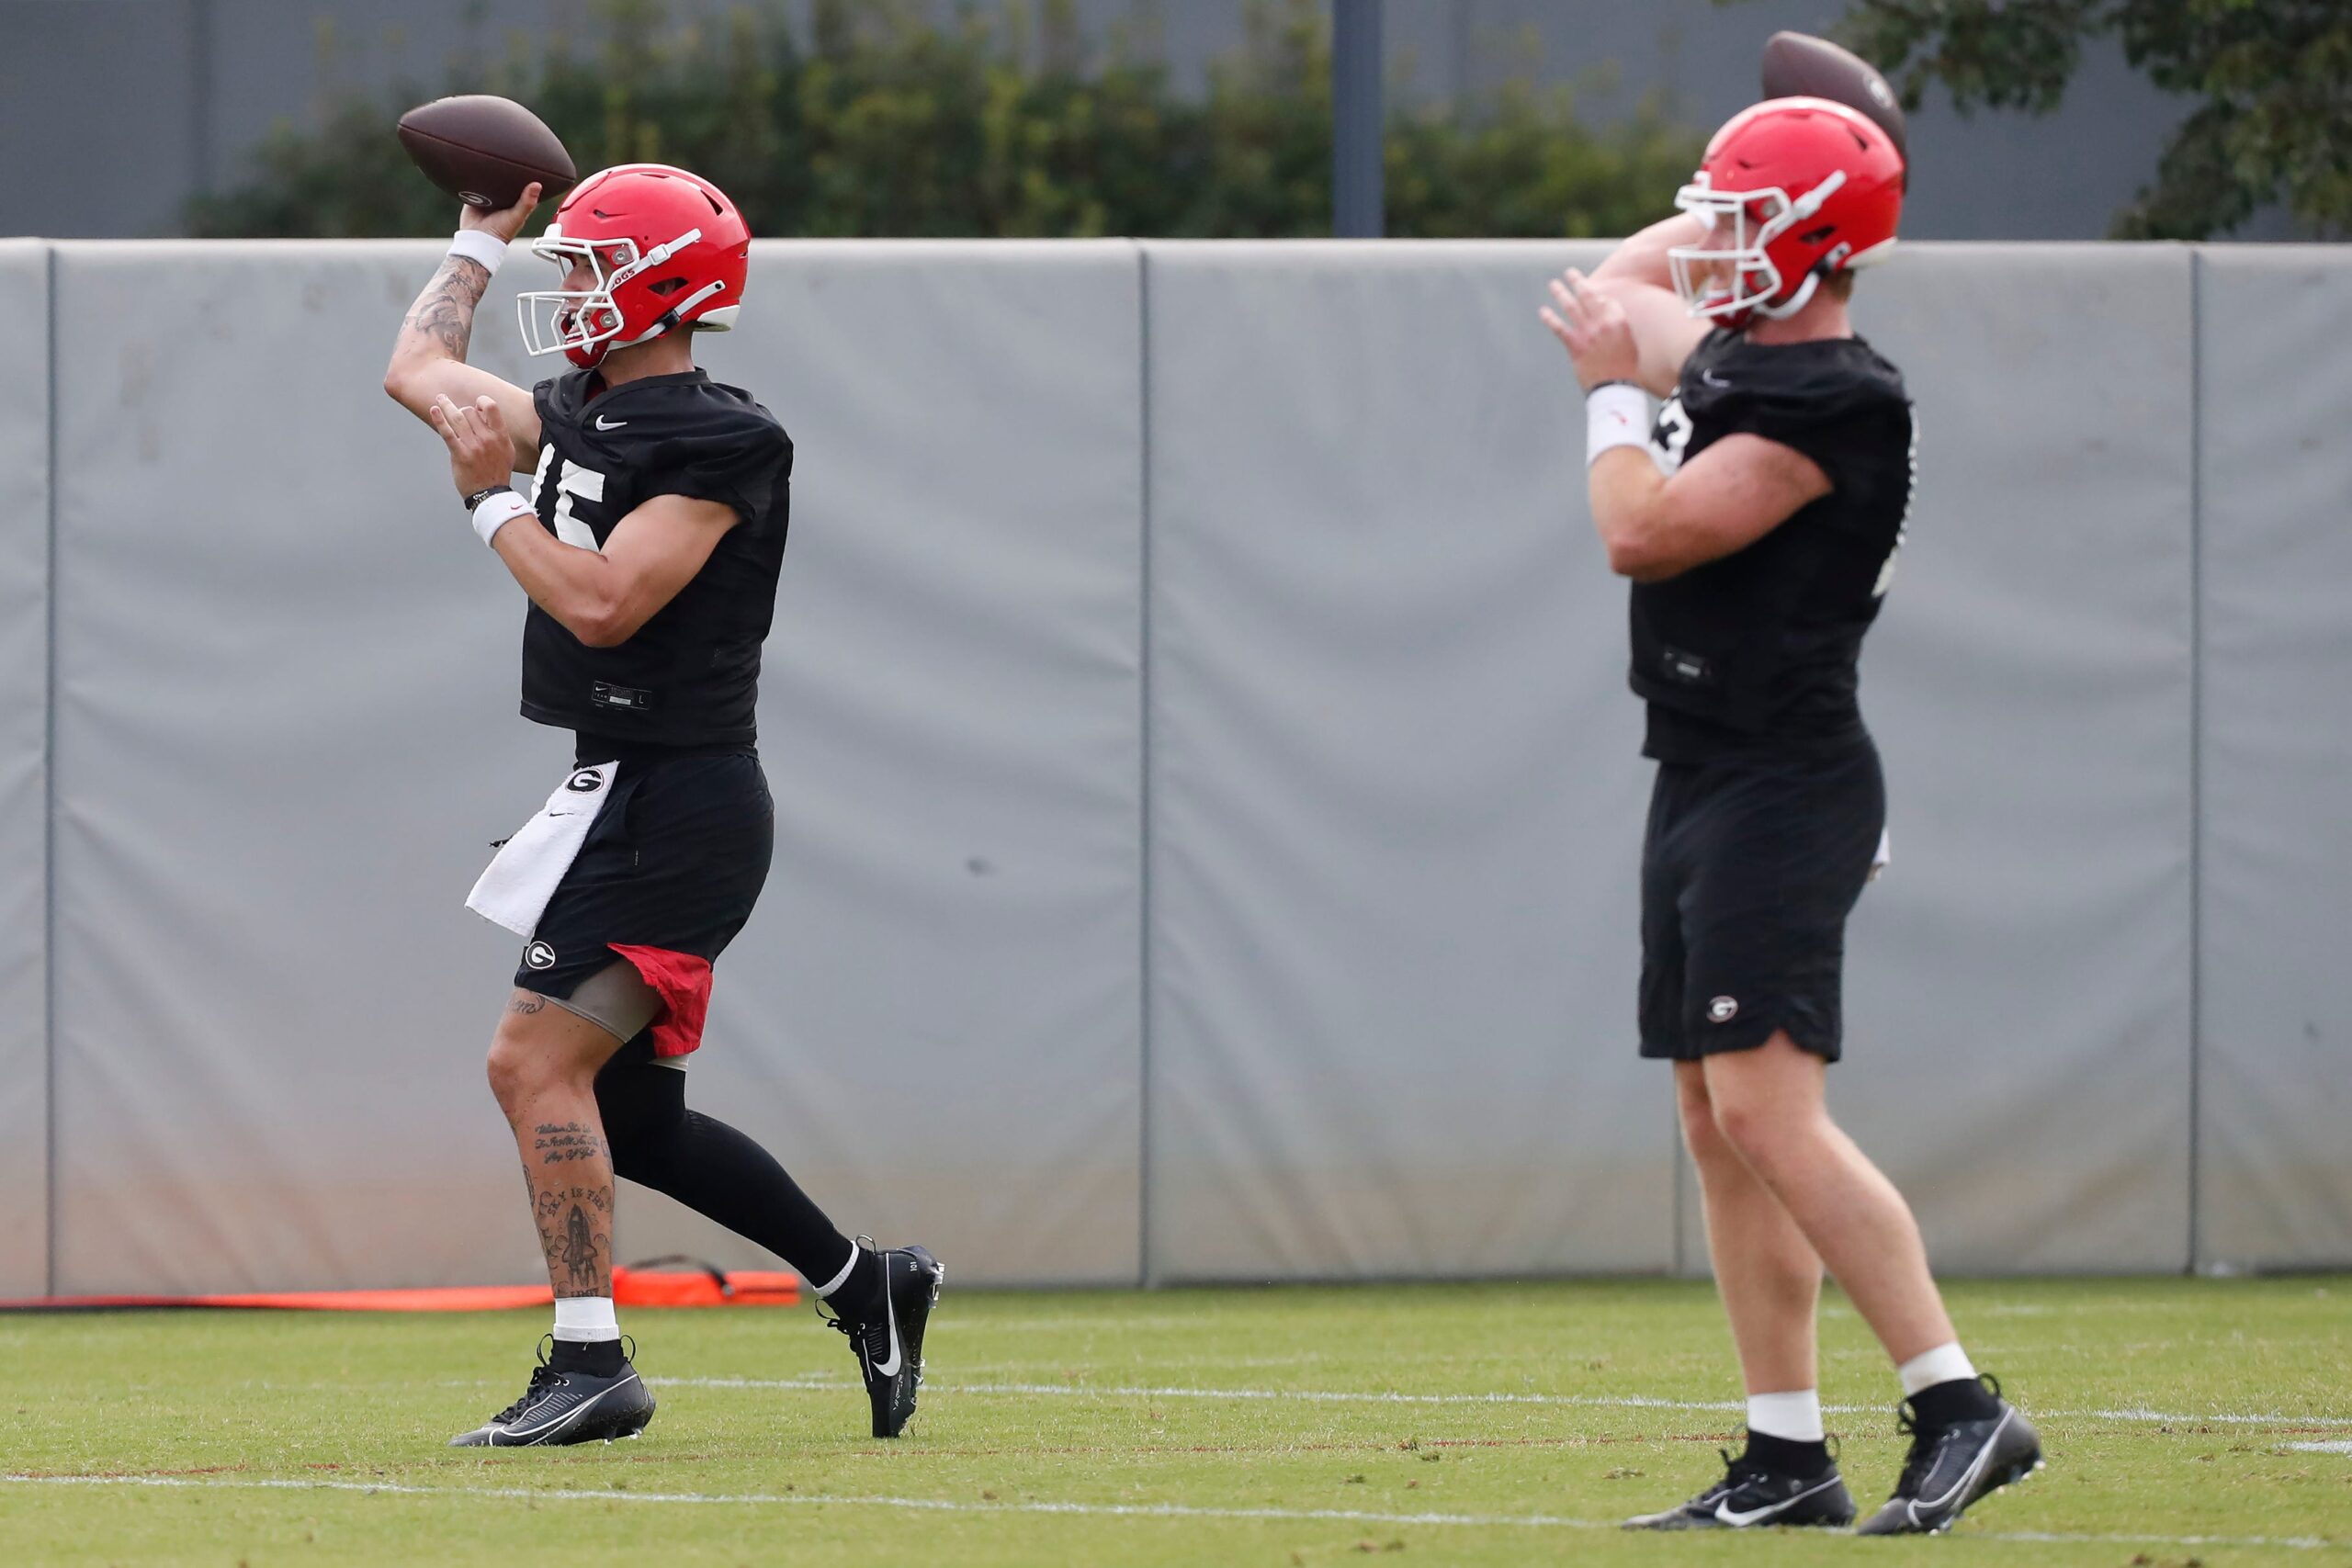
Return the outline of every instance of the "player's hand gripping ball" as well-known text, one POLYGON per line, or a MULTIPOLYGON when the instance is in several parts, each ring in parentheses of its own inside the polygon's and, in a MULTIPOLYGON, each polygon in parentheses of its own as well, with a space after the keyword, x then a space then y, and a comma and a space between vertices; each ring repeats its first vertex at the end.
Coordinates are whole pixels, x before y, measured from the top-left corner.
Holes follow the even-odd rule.
POLYGON ((481 231, 492 234, 503 243, 511 243, 516 237, 540 199, 541 185, 534 181, 526 186, 517 200, 511 206, 500 209, 485 209, 468 204, 461 206, 458 222, 461 229, 481 231))
POLYGON ((1629 318, 1622 305, 1605 290, 1591 288, 1582 272, 1571 267, 1549 285, 1555 306, 1540 310, 1540 318, 1567 349, 1581 386, 1588 390, 1607 381, 1637 381, 1640 357, 1629 318))
POLYGON ((427 414, 434 428, 443 438, 450 453, 453 477, 461 497, 506 483, 514 470, 514 449, 500 407, 490 396, 479 397, 471 405, 461 405, 442 394, 427 414))

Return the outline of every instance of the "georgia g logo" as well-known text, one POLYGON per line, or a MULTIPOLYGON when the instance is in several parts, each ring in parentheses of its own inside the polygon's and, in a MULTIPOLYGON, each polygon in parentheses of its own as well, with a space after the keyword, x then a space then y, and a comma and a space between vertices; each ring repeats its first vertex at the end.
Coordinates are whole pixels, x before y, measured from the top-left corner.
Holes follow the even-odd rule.
POLYGON ((524 956, 525 964, 530 969, 543 971, 552 968, 558 961, 558 956, 554 949, 544 941, 534 941, 526 947, 524 956))
POLYGON ((586 769, 575 773, 568 782, 566 787, 570 791, 579 793, 592 793, 601 788, 605 782, 601 773, 594 769, 586 769))

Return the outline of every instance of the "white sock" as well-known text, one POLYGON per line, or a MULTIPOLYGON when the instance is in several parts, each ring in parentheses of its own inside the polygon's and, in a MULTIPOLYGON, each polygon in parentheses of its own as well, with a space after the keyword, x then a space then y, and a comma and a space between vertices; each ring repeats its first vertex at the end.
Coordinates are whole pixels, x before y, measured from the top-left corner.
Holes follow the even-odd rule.
POLYGON ((827 1283, 813 1286, 817 1295, 822 1298, 828 1298, 842 1287, 849 1280, 860 1258, 861 1248, 853 1241, 847 1258, 834 1277, 827 1283))
POLYGON ((1747 1398, 1747 1426, 1750 1432, 1798 1442, 1820 1442, 1825 1437, 1817 1390, 1807 1390, 1751 1394, 1747 1398))
POLYGON ((600 1343, 617 1339, 619 1336, 614 1303, 611 1297, 582 1297, 556 1299, 553 1337, 559 1341, 580 1343, 600 1343))
POLYGON ((1962 1380, 1973 1381, 1978 1374, 1957 1340, 1932 1348, 1900 1364, 1897 1371, 1905 1396, 1909 1397, 1938 1384, 1962 1380))

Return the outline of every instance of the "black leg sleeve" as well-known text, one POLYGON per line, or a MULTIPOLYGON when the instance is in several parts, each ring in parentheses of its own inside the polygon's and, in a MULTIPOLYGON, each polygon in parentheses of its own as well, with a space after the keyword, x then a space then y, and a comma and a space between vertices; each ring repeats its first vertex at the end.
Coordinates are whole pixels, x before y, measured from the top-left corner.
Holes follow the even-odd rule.
POLYGON ((594 1086, 616 1175, 665 1194, 782 1258, 813 1287, 831 1281, 849 1258, 854 1247, 775 1159, 750 1137, 722 1122, 684 1108, 684 1074, 672 1068, 615 1060, 600 1072, 594 1086))

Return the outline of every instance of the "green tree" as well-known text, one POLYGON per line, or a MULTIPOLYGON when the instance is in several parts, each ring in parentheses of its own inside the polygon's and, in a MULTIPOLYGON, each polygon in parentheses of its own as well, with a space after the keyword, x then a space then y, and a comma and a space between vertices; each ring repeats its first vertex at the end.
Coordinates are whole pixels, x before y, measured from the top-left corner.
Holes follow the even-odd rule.
MULTIPOLYGON (((1070 0, 1036 0, 984 12, 959 5, 942 21, 930 0, 815 0, 805 29, 789 26, 780 5, 745 5, 714 24, 674 25, 659 0, 601 0, 594 35, 479 46, 439 84, 405 83, 385 97, 344 96, 312 132, 281 126, 258 148, 245 183, 189 206, 189 231, 208 236, 355 236, 440 232, 450 204, 407 163, 390 130, 401 108, 445 92, 495 91, 530 104, 563 139, 582 171, 638 159, 685 164, 735 197, 758 234, 780 236, 1308 236, 1330 231, 1330 48, 1323 0, 1250 0, 1243 46, 1211 67, 1205 95, 1175 92, 1146 38, 1116 35, 1095 50, 1080 35, 1070 0)), ((1695 163, 1703 138, 1649 100, 1630 121, 1601 130, 1580 123, 1572 94, 1518 84, 1489 106, 1438 105, 1395 114, 1386 147, 1392 234, 1553 236, 1626 232, 1654 216, 1695 163)))
POLYGON ((2202 239, 2229 232, 2275 201, 2323 234, 2352 231, 2352 5, 2344 0, 1856 0, 1841 30, 1845 41, 1885 70, 1913 108, 1929 81, 1943 82, 1962 111, 1982 106, 2046 112, 2059 102, 2090 38, 2116 37, 2130 62, 2161 87, 2198 101, 2160 153, 2154 179, 2112 221, 2118 238, 2202 239))

